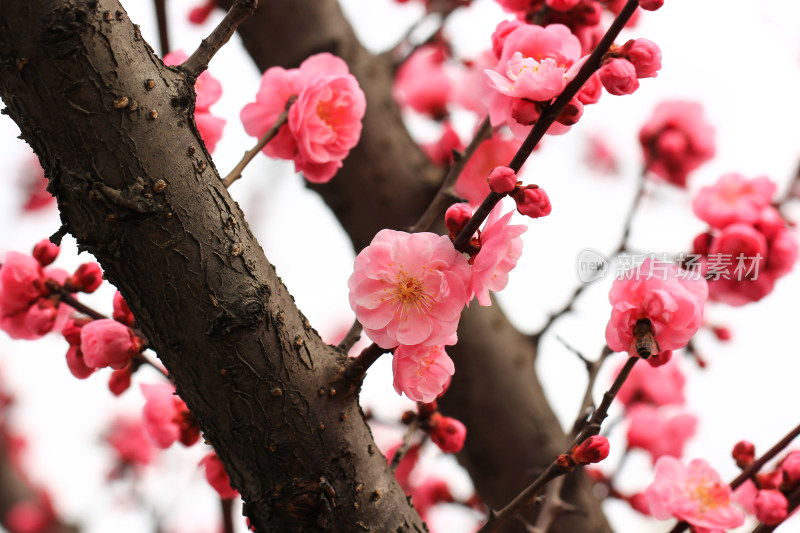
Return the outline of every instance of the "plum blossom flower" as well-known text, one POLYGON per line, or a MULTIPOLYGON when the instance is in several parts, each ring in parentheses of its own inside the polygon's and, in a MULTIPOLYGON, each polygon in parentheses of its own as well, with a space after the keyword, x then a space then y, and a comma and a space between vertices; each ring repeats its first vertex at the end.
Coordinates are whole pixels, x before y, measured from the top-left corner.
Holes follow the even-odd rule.
POLYGON ((672 416, 665 415, 662 411, 650 406, 640 404, 632 407, 626 415, 629 420, 627 439, 629 448, 637 448, 648 451, 654 464, 661 456, 682 457, 685 444, 695 433, 697 424, 697 417, 687 413, 679 413, 672 416))
POLYGON ((737 173, 730 173, 720 177, 714 185, 704 187, 699 191, 693 202, 693 209, 695 214, 714 228, 721 229, 736 222, 751 224, 758 222, 764 209, 768 207, 777 188, 776 184, 766 176, 749 179, 737 173))
POLYGON ((633 329, 640 319, 650 320, 660 351, 682 348, 698 330, 702 319, 704 304, 708 294, 708 283, 696 273, 679 272, 674 265, 648 259, 627 274, 615 280, 609 293, 609 299, 612 305, 611 317, 606 329, 606 340, 611 350, 636 352, 632 345, 634 341, 633 329))
POLYGON ((231 487, 230 479, 225 469, 223 464, 214 451, 212 451, 201 460, 200 465, 204 467, 205 471, 205 476, 208 482, 217 492, 221 499, 232 499, 238 497, 239 494, 237 490, 231 487))
POLYGON ((446 51, 443 45, 436 44, 422 46, 413 52, 398 69, 394 80, 393 95, 401 106, 407 106, 420 113, 427 114, 435 118, 442 117, 447 114, 447 106, 453 90, 453 83, 445 68, 446 51))
POLYGON ((664 456, 657 461, 654 482, 645 490, 652 514, 656 519, 664 520, 674 517, 699 528, 726 529, 741 526, 744 521, 744 512, 732 506, 732 493, 730 486, 721 481, 719 475, 705 460, 695 459, 685 466, 675 458, 664 456))
MULTIPOLYGON (((455 371, 454 364, 445 351, 443 346, 437 345, 417 345, 411 346, 399 345, 394 352, 392 368, 394 377, 393 385, 398 394, 405 393, 408 398, 414 401, 429 403, 435 400, 445 389, 455 371)), ((446 344, 455 344, 454 335, 446 344)))
POLYGON ((649 404, 654 406, 681 405, 685 403, 684 389, 686 378, 677 361, 673 360, 657 368, 647 365, 636 365, 632 370, 617 394, 617 398, 627 409, 635 404, 649 404))
POLYGON ((417 344, 434 345, 445 343, 456 330, 461 312, 469 297, 470 270, 466 258, 456 251, 448 237, 429 233, 408 233, 385 229, 379 232, 372 241, 355 259, 354 270, 348 281, 350 304, 368 337, 383 348, 391 348, 400 344, 412 346, 417 344))
POLYGON ((613 95, 626 95, 631 94, 638 89, 639 85, 636 68, 629 60, 621 58, 614 58, 603 64, 598 73, 600 81, 608 92, 613 95))
POLYGON ((679 187, 685 187, 689 173, 713 157, 715 153, 714 138, 714 128, 704 119, 702 107, 699 103, 683 101, 664 101, 657 106, 652 116, 639 132, 639 139, 643 150, 646 169, 661 178, 679 187))
POLYGON ((143 410, 143 422, 145 430, 151 442, 157 447, 163 449, 168 448, 174 441, 179 441, 186 446, 191 446, 200 438, 200 430, 194 417, 189 411, 182 399, 176 395, 174 386, 166 384, 141 384, 141 390, 146 400, 143 410))
POLYGON ((114 320, 108 319, 100 319, 89 322, 82 327, 81 334, 80 348, 86 365, 93 368, 100 368, 108 366, 116 369, 120 369, 127 365, 131 358, 140 352, 143 347, 142 343, 130 328, 114 320))
POLYGON ((155 452, 145 432, 143 424, 140 418, 120 418, 113 421, 109 432, 105 435, 105 439, 114 450, 118 461, 122 464, 128 466, 142 467, 151 463, 155 452))
POLYGON ((524 225, 509 225, 513 210, 501 217, 502 205, 498 203, 487 218, 484 228, 479 234, 480 251, 472 258, 472 270, 471 287, 479 304, 483 306, 491 305, 489 291, 497 292, 505 288, 508 282, 508 274, 516 265, 521 255, 523 243, 520 237, 528 228, 524 225))
MULTIPOLYGON (((210 107, 220 99, 222 92, 222 84, 206 70, 197 79, 194 87, 196 95, 195 108, 195 122, 202 139, 210 153, 214 151, 216 144, 220 140, 226 120, 211 114, 210 107)), ((165 65, 180 65, 189 58, 183 50, 177 50, 164 56, 163 61, 165 65)), ((209 5, 209 13, 214 6, 209 5)))
POLYGON ((565 68, 557 64, 554 58, 544 58, 538 61, 530 57, 523 57, 520 52, 514 52, 506 65, 505 76, 489 68, 485 71, 490 80, 491 85, 499 92, 508 96, 519 98, 524 98, 534 101, 547 101, 555 97, 563 91, 567 81, 567 76, 565 68))
POLYGON ((267 156, 294 160, 296 171, 303 173, 309 182, 324 183, 330 180, 342 165, 342 161, 359 140, 366 106, 365 96, 343 60, 328 53, 321 53, 309 57, 298 68, 286 70, 279 67, 272 67, 264 73, 255 102, 246 105, 240 114, 246 133, 256 137, 263 136, 284 110, 291 97, 297 96, 289 111, 287 124, 281 127, 277 135, 262 150, 267 156))

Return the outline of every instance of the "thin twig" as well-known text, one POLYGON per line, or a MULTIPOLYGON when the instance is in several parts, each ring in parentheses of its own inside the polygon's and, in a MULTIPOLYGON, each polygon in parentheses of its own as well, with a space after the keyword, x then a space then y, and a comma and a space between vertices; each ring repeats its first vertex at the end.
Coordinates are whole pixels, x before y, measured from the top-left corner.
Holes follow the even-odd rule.
POLYGON ((233 500, 220 498, 223 522, 223 533, 234 533, 235 529, 233 519, 233 500))
POLYGON ((154 0, 159 36, 159 43, 161 51, 161 57, 163 57, 170 52, 169 36, 166 9, 166 0, 154 0))
POLYGON ((419 417, 414 417, 413 421, 409 425, 404 437, 401 445, 395 452, 390 465, 393 472, 397 472, 396 471, 405 456, 410 449, 412 445, 414 435, 419 427, 419 417))
POLYGON ((344 337, 339 343, 336 348, 344 353, 348 353, 355 343, 360 339, 363 328, 360 322, 356 319, 344 337))
MULTIPOLYGON (((509 519, 519 513, 527 507, 535 503, 538 493, 551 481, 567 473, 567 468, 560 466, 555 459, 540 476, 511 502, 499 512, 491 512, 488 520, 477 533, 488 533, 494 531, 509 519)), ((620 371, 611 387, 604 395, 601 404, 595 411, 578 436, 569 447, 566 453, 590 437, 598 434, 603 420, 608 416, 608 409, 636 363, 640 358, 633 356, 628 358, 627 362, 620 371)))
POLYGON ((200 45, 185 62, 181 65, 181 69, 193 80, 206 70, 210 61, 213 57, 231 37, 242 22, 256 10, 258 0, 237 0, 219 24, 208 37, 202 40, 200 45))
POLYGON ((644 190, 646 181, 646 173, 643 171, 640 175, 638 181, 636 193, 634 197, 632 205, 626 217, 623 233, 620 242, 616 250, 612 255, 616 256, 627 250, 629 246, 629 240, 632 228, 634 218, 637 212, 644 194, 644 190))
POLYGON ((363 378, 367 371, 376 360, 382 355, 390 350, 382 348, 373 342, 372 344, 363 350, 356 358, 351 361, 347 371, 349 379, 354 382, 360 382, 363 378))
MULTIPOLYGON (((800 435, 800 424, 793 429, 771 448, 765 453, 746 468, 730 483, 731 489, 734 490, 757 473, 765 464, 774 458, 782 451, 796 438, 800 435)), ((688 522, 681 521, 674 526, 670 533, 680 533, 686 530, 689 526, 688 522)))
POLYGON ((263 148, 268 143, 276 136, 282 126, 287 123, 289 109, 296 99, 296 96, 291 96, 287 102, 286 107, 277 118, 275 122, 259 140, 255 146, 246 152, 241 160, 227 176, 222 181, 224 186, 227 188, 241 177, 241 173, 249 163, 263 148))
POLYGON ((53 280, 47 280, 45 283, 47 288, 51 291, 59 294, 60 301, 68 305, 74 309, 95 320, 106 319, 107 317, 101 313, 82 303, 75 298, 73 294, 69 291, 61 284, 53 280))
POLYGON ((413 233, 427 230, 440 215, 452 202, 454 196, 453 187, 458 178, 469 160, 483 141, 491 136, 492 129, 488 116, 481 123, 472 140, 463 153, 458 154, 446 175, 436 195, 426 210, 415 225, 410 228, 408 232, 413 233))
MULTIPOLYGON (((614 40, 638 7, 638 0, 628 0, 577 74, 567 85, 562 93, 557 97, 553 103, 545 107, 537 121, 508 166, 514 171, 518 172, 551 125, 592 74, 600 68, 604 54, 608 51, 614 40)), ((473 216, 455 239, 454 246, 458 251, 465 251, 470 239, 491 211, 504 195, 490 192, 473 216)))
POLYGON ((594 404, 592 393, 599 371, 608 357, 614 352, 606 345, 603 349, 599 358, 595 361, 587 362, 587 366, 588 380, 580 410, 573 425, 573 428, 568 438, 573 439, 579 434, 582 429, 590 408, 592 408, 594 404))

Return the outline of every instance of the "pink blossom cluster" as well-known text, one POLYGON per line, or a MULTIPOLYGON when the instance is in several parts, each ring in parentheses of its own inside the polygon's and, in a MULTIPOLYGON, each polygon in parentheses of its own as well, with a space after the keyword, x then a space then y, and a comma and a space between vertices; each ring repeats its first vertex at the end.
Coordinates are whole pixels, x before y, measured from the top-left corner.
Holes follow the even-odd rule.
POLYGON ((710 225, 710 229, 694 239, 693 252, 701 257, 699 268, 708 281, 710 299, 737 306, 760 300, 771 292, 777 280, 791 271, 798 257, 798 242, 776 208, 770 204, 777 185, 765 176, 748 179, 737 173, 723 175, 714 185, 701 188, 692 204, 695 214, 710 225))
POLYGON ((289 110, 287 124, 283 125, 276 136, 261 150, 269 157, 294 160, 296 171, 303 173, 309 182, 324 183, 330 180, 342 165, 342 161, 357 144, 362 130, 362 120, 366 107, 366 99, 355 78, 348 70, 347 64, 341 59, 328 53, 321 53, 309 57, 297 68, 287 70, 280 67, 273 67, 264 72, 255 102, 245 105, 240 114, 246 133, 260 138, 272 127, 292 97, 297 97, 289 110))
POLYGON ((452 97, 453 89, 453 77, 446 70, 447 49, 442 43, 420 46, 406 59, 398 69, 394 79, 393 94, 395 99, 401 106, 408 107, 419 113, 425 114, 437 119, 445 117, 447 113, 447 106, 452 97))
POLYGON ((141 384, 141 390, 146 400, 143 410, 143 424, 148 437, 155 447, 163 449, 167 448, 177 441, 187 447, 193 445, 200 437, 200 430, 195 419, 183 401, 177 394, 173 385, 169 384, 141 384))
MULTIPOLYGON (((197 79, 194 87, 196 95, 194 119, 198 130, 210 154, 214 152, 217 142, 221 139, 226 120, 211 114, 210 107, 219 100, 222 94, 222 84, 208 72, 204 71, 197 79)), ((188 57, 186 53, 181 50, 177 50, 164 56, 164 64, 169 66, 182 64, 188 57)), ((214 8, 213 1, 207 5, 209 12, 214 8)))
MULTIPOLYGON (((47 241, 38 244, 33 256, 11 251, 7 253, 0 268, 0 328, 13 338, 30 340, 37 339, 52 331, 60 331, 73 309, 62 302, 57 289, 70 279, 66 271, 54 268, 44 268, 56 258, 58 247, 47 241)), ((76 274, 73 280, 78 282, 72 288, 80 291, 84 279, 76 274)))
POLYGON ((638 134, 644 157, 646 170, 676 186, 685 187, 689 173, 713 157, 715 153, 714 136, 714 128, 704 119, 702 106, 698 103, 678 100, 661 102, 638 134))
MULTIPOLYGON (((735 499, 747 513, 753 515, 761 522, 768 525, 778 525, 786 519, 789 514, 790 507, 787 497, 797 490, 800 485, 800 451, 791 451, 782 458, 776 467, 770 470, 759 472, 753 477, 758 485, 749 479, 736 489, 735 499)), ((747 441, 742 441, 734 447, 733 454, 737 461, 737 465, 744 469, 754 461, 755 447, 747 441), (748 457, 743 460, 742 453, 743 449, 748 457)))

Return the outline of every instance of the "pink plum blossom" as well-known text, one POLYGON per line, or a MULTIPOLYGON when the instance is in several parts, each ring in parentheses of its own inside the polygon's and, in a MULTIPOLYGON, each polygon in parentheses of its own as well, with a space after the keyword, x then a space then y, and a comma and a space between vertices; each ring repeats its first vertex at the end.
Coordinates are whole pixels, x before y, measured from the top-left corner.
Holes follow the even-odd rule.
POLYGON ((86 365, 93 368, 100 368, 108 366, 116 369, 120 369, 127 365, 131 358, 139 353, 142 348, 142 344, 135 334, 129 327, 110 319, 100 319, 87 323, 81 330, 81 337, 80 348, 86 365))
POLYGON ((516 203, 518 212, 531 218, 540 218, 548 215, 552 212, 552 207, 547 193, 542 188, 535 185, 529 185, 519 189, 513 196, 516 203))
POLYGON ((407 106, 416 111, 436 118, 445 116, 447 112, 447 106, 453 90, 453 83, 445 68, 446 51, 444 45, 438 44, 421 46, 408 57, 398 69, 394 80, 393 95, 401 106, 407 106))
POLYGON ((383 348, 391 348, 400 344, 412 346, 419 344, 432 345, 444 343, 456 331, 461 311, 469 299, 470 270, 466 258, 455 250, 449 238, 431 233, 408 233, 385 229, 379 232, 372 241, 355 259, 354 270, 348 281, 350 304, 368 337, 383 348))
POLYGON ((657 77, 657 72, 661 69, 661 63, 662 55, 659 46, 648 39, 640 38, 641 39, 632 40, 623 45, 624 56, 634 65, 637 78, 657 77))
POLYGON ((119 418, 113 422, 109 431, 104 438, 114 450, 118 461, 127 466, 141 467, 150 464, 153 459, 155 451, 147 437, 142 421, 138 418, 119 418))
POLYGON ((617 394, 617 399, 628 409, 635 404, 649 404, 654 406, 681 405, 685 403, 684 389, 686 378, 677 361, 673 360, 659 367, 655 368, 649 365, 636 365, 632 370, 617 394))
MULTIPOLYGON (((491 122, 494 127, 507 123, 515 138, 522 140, 526 137, 536 117, 529 112, 521 113, 519 102, 548 102, 560 93, 580 67, 581 49, 580 41, 572 33, 567 26, 555 23, 545 27, 527 24, 501 24, 492 39, 495 49, 502 46, 498 61, 494 67, 485 71, 494 90, 488 94, 488 105, 491 122), (526 120, 519 122, 523 116, 530 117, 526 120)), ((563 133, 569 130, 567 126, 556 123, 547 132, 553 134, 563 133)))
POLYGON ((763 209, 769 205, 777 187, 775 183, 765 176, 748 179, 737 173, 731 173, 721 176, 714 185, 703 187, 698 193, 693 202, 693 209, 695 214, 714 228, 721 229, 736 222, 754 224, 759 221, 763 209))
MULTIPOLYGON (((208 72, 204 71, 197 79, 194 87, 196 95, 195 108, 195 122, 202 139, 210 153, 214 151, 216 144, 220 140, 226 120, 211 114, 210 107, 220 99, 222 92, 222 84, 208 72)), ((177 50, 166 55, 163 59, 165 65, 180 65, 189 57, 181 50, 177 50)), ((213 9, 213 5, 208 5, 209 12, 213 9)))
POLYGON ((32 255, 39 263, 42 267, 46 267, 54 262, 58 255, 60 250, 59 246, 53 243, 48 239, 44 239, 35 245, 32 255))
POLYGON ((141 389, 146 400, 143 410, 143 422, 145 430, 151 442, 157 447, 163 449, 168 448, 174 441, 179 441, 186 446, 191 446, 200 438, 200 432, 194 417, 190 412, 181 398, 176 395, 174 386, 166 384, 141 384, 141 389))
POLYGON ((613 58, 602 65, 598 73, 601 83, 610 94, 615 95, 626 95, 631 94, 637 90, 639 85, 636 68, 629 60, 620 58, 613 58))
POLYGON ((698 103, 683 101, 664 101, 657 106, 652 116, 639 132, 639 139, 643 150, 646 169, 661 178, 679 187, 685 187, 689 173, 714 156, 715 152, 713 127, 709 125, 703 116, 702 106, 698 103))
POLYGON ((611 317, 606 329, 606 340, 610 348, 615 351, 635 354, 633 332, 634 327, 639 319, 647 319, 651 323, 660 351, 682 348, 698 330, 701 323, 705 301, 708 295, 708 283, 696 273, 680 271, 673 265, 648 258, 639 266, 615 280, 609 293, 609 299, 612 306, 611 317))
MULTIPOLYGON (((444 390, 455 370, 454 364, 445 351, 443 346, 417 345, 411 346, 399 345, 394 353, 392 369, 394 377, 394 387, 398 394, 405 393, 408 398, 414 401, 429 403, 435 400, 444 390)), ((448 344, 452 344, 456 341, 452 339, 448 344)))
POLYGON ((466 164, 454 187, 456 194, 468 200, 471 205, 475 206, 479 205, 487 195, 491 192, 487 180, 493 169, 499 166, 506 165, 510 162, 518 150, 521 143, 515 139, 511 139, 496 134, 479 145, 466 164))
POLYGON ((763 523, 769 525, 775 525, 780 523, 785 519, 788 514, 789 503, 783 493, 778 490, 773 489, 759 490, 754 501, 755 515, 758 520, 763 523))
POLYGON ((705 460, 695 459, 685 466, 675 458, 664 456, 657 461, 656 466, 655 479, 645 492, 653 515, 656 519, 665 520, 673 517, 685 521, 697 528, 724 529, 738 527, 744 523, 744 512, 732 506, 732 493, 730 486, 721 481, 719 475, 705 460))
POLYGON ((205 468, 205 476, 208 482, 217 492, 221 499, 232 499, 239 496, 238 491, 231 487, 230 480, 223 464, 214 451, 212 451, 203 458, 200 463, 205 468))
POLYGON ((516 173, 510 167, 504 166, 499 166, 491 171, 488 178, 489 186, 492 191, 501 194, 511 193, 517 185, 516 173))
POLYGON ((440 415, 435 417, 433 426, 430 432, 431 439, 444 453, 459 453, 463 447, 467 432, 465 425, 455 418, 440 415))
POLYGON ((320 53, 307 58, 298 68, 287 70, 274 66, 264 73, 255 102, 246 105, 240 114, 246 133, 256 137, 262 137, 276 121, 292 96, 298 97, 288 113, 288 123, 280 129, 278 135, 264 147, 263 152, 268 156, 294 160, 296 171, 303 173, 308 181, 322 183, 328 182, 342 165, 342 161, 359 140, 366 106, 365 96, 343 60, 328 53, 320 53))
POLYGON ((628 447, 642 449, 649 453, 654 464, 661 456, 682 457, 685 444, 696 432, 697 418, 689 413, 681 413, 670 416, 666 415, 660 410, 648 405, 639 404, 630 408, 626 415, 629 421, 627 435, 628 447))
POLYGON ((523 225, 509 225, 513 210, 501 217, 502 204, 498 203, 493 209, 487 219, 483 230, 479 234, 480 251, 472 258, 472 270, 471 287, 480 305, 485 306, 491 305, 489 291, 497 292, 505 288, 508 282, 508 274, 516 265, 521 255, 523 243, 520 237, 528 228, 523 225))

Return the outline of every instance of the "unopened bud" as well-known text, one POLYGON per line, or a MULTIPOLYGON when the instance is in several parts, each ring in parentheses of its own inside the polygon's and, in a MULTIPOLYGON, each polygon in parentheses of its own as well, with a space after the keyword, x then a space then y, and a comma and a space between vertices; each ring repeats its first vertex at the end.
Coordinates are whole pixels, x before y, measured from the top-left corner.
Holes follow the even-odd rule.
POLYGON ((522 214, 534 218, 538 218, 551 214, 552 208, 549 198, 543 189, 535 185, 528 185, 518 190, 513 196, 517 206, 517 210, 522 214))
POLYGON ((99 264, 95 262, 81 264, 73 275, 69 278, 65 284, 72 290, 88 293, 94 292, 102 283, 102 271, 99 264))
POLYGON ((598 435, 590 437, 574 448, 571 453, 572 457, 577 464, 588 464, 600 462, 608 456, 610 450, 610 446, 607 437, 598 435))
POLYGON ((39 263, 42 267, 47 266, 53 263, 59 254, 59 247, 47 239, 43 239, 34 247, 32 255, 39 263))
POLYGON ((564 125, 568 126, 575 125, 581 117, 584 111, 584 106, 582 102, 576 98, 573 98, 555 119, 558 122, 564 125))
POLYGON ((768 525, 775 525, 781 523, 786 517, 788 513, 788 502, 785 496, 779 490, 760 490, 757 495, 754 501, 755 514, 757 519, 761 522, 768 525))
POLYGON ((658 9, 663 6, 664 0, 639 0, 639 5, 642 9, 650 11, 654 11, 658 9))
POLYGON ((516 178, 516 173, 510 167, 504 166, 498 166, 492 170, 488 178, 488 182, 491 190, 497 193, 502 194, 510 193, 515 189, 517 181, 516 178))
POLYGON ((793 487, 800 482, 800 451, 796 451, 788 454, 781 463, 781 467, 784 483, 792 487, 793 487))
POLYGON ((468 205, 461 203, 450 205, 445 214, 445 225, 453 238, 467 225, 473 214, 468 205))
POLYGON ((742 469, 746 468, 752 463, 755 458, 755 447, 751 442, 743 440, 736 443, 732 451, 732 456, 736 462, 737 466, 742 469))
POLYGON ((531 125, 537 121, 541 114, 541 110, 539 104, 530 100, 523 98, 519 98, 513 103, 511 109, 511 115, 514 120, 525 126, 531 125))
POLYGON ((444 453, 458 453, 463 447, 466 436, 466 428, 461 422, 453 418, 445 416, 440 416, 430 433, 431 439, 444 453))

